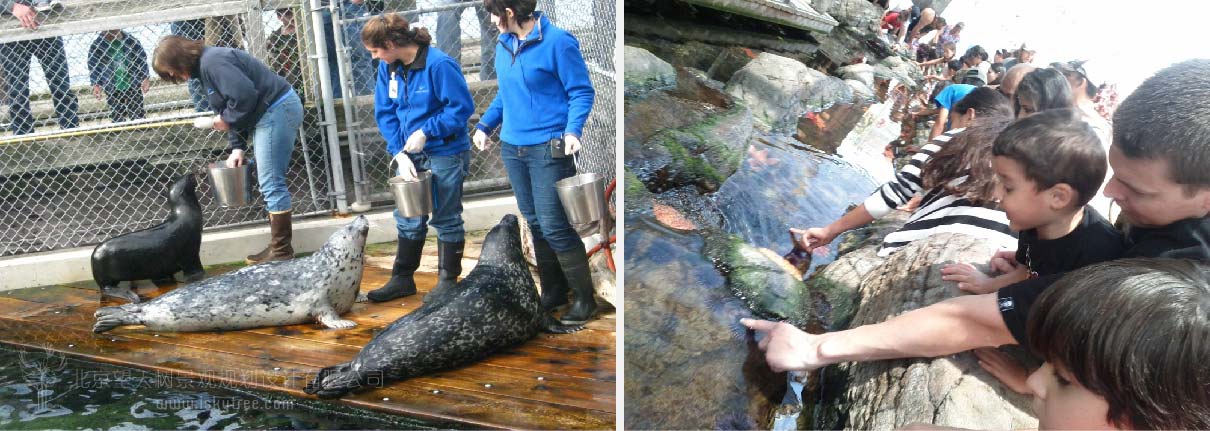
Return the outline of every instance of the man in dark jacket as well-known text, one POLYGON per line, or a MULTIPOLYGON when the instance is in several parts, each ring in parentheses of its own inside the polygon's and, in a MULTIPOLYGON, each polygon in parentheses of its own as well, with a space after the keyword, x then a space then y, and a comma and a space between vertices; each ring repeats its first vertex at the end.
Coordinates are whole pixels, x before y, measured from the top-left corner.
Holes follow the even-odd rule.
MULTIPOLYGON (((71 91, 66 56, 62 37, 22 40, 0 44, 0 64, 4 69, 4 74, 8 82, 6 87, 10 113, 11 130, 17 135, 33 133, 35 121, 30 108, 29 79, 30 63, 33 57, 37 56, 43 68, 61 128, 66 129, 77 127, 79 122, 77 116, 78 102, 75 94, 71 91)), ((37 29, 39 25, 37 13, 31 5, 29 0, 0 0, 0 13, 11 15, 20 22, 22 27, 32 30, 37 29)))
POLYGON ((110 30, 100 34, 89 47, 88 66, 94 95, 100 100, 103 91, 111 110, 110 117, 115 122, 141 119, 145 117, 143 94, 149 89, 149 68, 146 52, 136 38, 121 30, 110 30))

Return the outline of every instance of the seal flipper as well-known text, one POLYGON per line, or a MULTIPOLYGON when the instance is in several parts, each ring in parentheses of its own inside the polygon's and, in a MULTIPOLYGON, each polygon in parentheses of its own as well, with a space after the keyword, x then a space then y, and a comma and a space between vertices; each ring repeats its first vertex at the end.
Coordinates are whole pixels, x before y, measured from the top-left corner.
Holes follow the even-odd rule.
POLYGON ((94 314, 96 321, 93 328, 93 333, 101 333, 110 330, 119 326, 140 324, 141 323, 136 314, 140 311, 141 307, 137 305, 123 305, 125 306, 108 307, 104 307, 97 310, 94 314), (135 309, 128 311, 127 307, 135 309))
POLYGON ((331 329, 348 329, 357 326, 357 323, 353 321, 341 319, 339 315, 335 313, 331 306, 326 304, 321 306, 315 311, 314 316, 318 321, 318 322, 331 329))
POLYGON ((123 287, 121 282, 119 282, 109 286, 101 286, 101 292, 103 296, 107 296, 125 300, 131 303, 139 303, 140 299, 134 291, 134 281, 128 282, 126 287, 123 287))
POLYGON ((305 386, 304 393, 311 394, 323 399, 337 398, 362 385, 357 373, 350 370, 350 362, 323 368, 312 381, 305 386))
POLYGON ((543 331, 548 333, 565 334, 577 332, 585 328, 583 325, 565 325, 551 315, 548 314, 544 316, 542 321, 543 331))

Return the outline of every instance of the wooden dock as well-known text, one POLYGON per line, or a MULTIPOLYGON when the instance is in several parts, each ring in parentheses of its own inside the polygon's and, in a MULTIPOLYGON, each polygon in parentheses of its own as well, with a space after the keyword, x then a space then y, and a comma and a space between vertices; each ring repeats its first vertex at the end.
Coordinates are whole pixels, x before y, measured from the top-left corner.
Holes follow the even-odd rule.
MULTIPOLYGON (((187 333, 153 332, 140 326, 119 328, 103 334, 92 334, 93 313, 99 306, 97 288, 91 282, 0 292, 0 343, 59 352, 82 359, 132 367, 210 382, 307 397, 302 390, 319 369, 351 360, 378 330, 420 306, 420 297, 437 282, 434 273, 417 273, 416 279, 421 294, 384 303, 359 303, 344 317, 360 324, 350 330, 331 330, 312 324, 223 332, 187 333)), ((360 391, 331 402, 419 419, 428 422, 475 428, 574 429, 607 429, 616 426, 616 319, 610 313, 590 323, 584 331, 565 335, 542 334, 522 346, 493 355, 473 365, 360 391)), ((377 288, 389 278, 389 270, 367 264, 362 283, 362 292, 377 288)), ((157 296, 176 286, 149 286, 139 288, 140 296, 157 296)), ((210 275, 232 270, 233 266, 207 269, 210 275)))

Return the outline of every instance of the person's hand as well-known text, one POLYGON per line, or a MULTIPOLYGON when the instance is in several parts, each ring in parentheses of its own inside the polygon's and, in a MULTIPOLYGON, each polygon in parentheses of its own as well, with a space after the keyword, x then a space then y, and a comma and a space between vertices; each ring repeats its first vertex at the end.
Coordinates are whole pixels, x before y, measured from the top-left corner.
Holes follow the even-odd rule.
POLYGON ((404 152, 416 154, 424 150, 427 139, 422 130, 416 130, 407 138, 404 149, 404 152))
POLYGON ((228 168, 232 168, 244 165, 245 163, 243 158, 244 150, 234 149, 226 160, 226 164, 228 168))
POLYGON ((1028 395, 1032 393, 1027 384, 1029 372, 1010 356, 994 348, 982 348, 973 350, 981 367, 1011 390, 1023 395, 1028 395))
POLYGON ((574 155, 576 153, 581 149, 581 142, 579 138, 574 135, 568 134, 564 135, 565 147, 565 155, 568 156, 574 155))
POLYGON ((476 148, 481 151, 485 150, 489 144, 487 134, 482 131, 483 130, 476 129, 475 133, 472 139, 476 148))
POLYGON ((1020 265, 1016 260, 1016 250, 1002 250, 995 253, 989 263, 989 265, 994 273, 1004 274, 1015 271, 1020 265))
POLYGON ((149 79, 144 79, 141 84, 141 89, 142 93, 146 94, 149 90, 150 86, 150 82, 149 79))
POLYGON ((758 347, 765 352, 765 359, 769 366, 774 372, 793 371, 811 371, 826 365, 818 357, 818 350, 819 336, 806 333, 787 323, 744 318, 739 321, 746 327, 764 335, 760 340, 758 347))
POLYGON ((965 292, 977 294, 991 293, 988 282, 992 279, 971 265, 963 263, 945 265, 941 270, 942 279, 946 281, 954 281, 958 283, 957 287, 965 292))
POLYGON ((20 21, 21 26, 30 30, 34 30, 38 28, 37 13, 35 9, 31 6, 18 3, 14 3, 12 9, 11 14, 20 21))
POLYGON ((213 122, 213 128, 220 131, 226 131, 230 130, 230 125, 223 120, 220 115, 215 115, 213 122))
POLYGON ((402 151, 397 153, 394 159, 398 167, 397 174, 402 177, 406 181, 415 181, 419 178, 414 164, 410 158, 405 152, 402 151))
POLYGON ((97 85, 93 85, 92 89, 94 96, 99 100, 103 99, 102 98, 102 90, 101 86, 97 85))
POLYGON ((806 230, 791 228, 789 232, 799 237, 799 243, 800 247, 809 252, 813 251, 815 248, 829 244, 835 239, 836 234, 832 233, 830 229, 826 227, 820 228, 811 228, 806 230))

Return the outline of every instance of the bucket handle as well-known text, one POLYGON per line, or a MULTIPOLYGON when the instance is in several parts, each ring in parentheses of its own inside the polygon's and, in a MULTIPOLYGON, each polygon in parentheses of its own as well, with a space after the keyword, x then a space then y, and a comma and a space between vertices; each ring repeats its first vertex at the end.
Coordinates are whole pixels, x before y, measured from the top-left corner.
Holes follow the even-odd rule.
MULTIPOLYGON (((393 165, 397 165, 396 159, 393 155, 388 163, 388 170, 393 165)), ((390 171, 393 173, 392 177, 399 175, 398 169, 390 171)), ((419 154, 423 157, 427 157, 424 152, 419 154)), ((417 176, 421 172, 418 168, 417 170, 417 176)), ((415 165, 415 162, 412 163, 415 165)))

